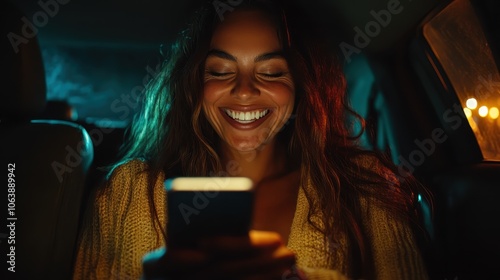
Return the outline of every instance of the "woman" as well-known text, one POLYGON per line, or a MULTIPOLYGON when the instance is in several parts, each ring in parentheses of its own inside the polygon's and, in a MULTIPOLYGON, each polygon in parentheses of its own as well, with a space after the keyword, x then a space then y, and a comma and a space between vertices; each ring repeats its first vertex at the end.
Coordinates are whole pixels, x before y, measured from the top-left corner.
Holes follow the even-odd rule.
POLYGON ((426 271, 412 232, 414 194, 422 189, 407 176, 397 178, 394 166, 374 152, 363 151, 356 144, 356 138, 346 120, 350 117, 361 118, 348 108, 345 98, 345 84, 340 65, 320 30, 287 1, 231 1, 236 7, 218 6, 211 1, 203 8, 175 46, 160 75, 151 82, 145 96, 144 108, 131 128, 123 160, 111 173, 107 185, 99 190, 80 244, 75 271, 75 279, 104 278, 130 279, 164 277, 171 279, 334 279, 427 279, 426 271), (159 250, 157 255, 142 263, 144 255, 165 246, 166 234, 165 193, 162 182, 167 178, 182 176, 224 176, 249 176, 257 186, 252 230, 247 238, 217 237, 199 242, 199 249, 159 250))

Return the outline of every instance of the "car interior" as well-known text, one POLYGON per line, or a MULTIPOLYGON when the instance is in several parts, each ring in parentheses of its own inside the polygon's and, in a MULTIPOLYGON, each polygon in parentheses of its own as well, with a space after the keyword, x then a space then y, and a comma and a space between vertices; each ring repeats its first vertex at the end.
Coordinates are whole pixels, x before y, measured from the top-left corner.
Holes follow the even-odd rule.
MULTIPOLYGON (((427 187, 432 195, 431 202, 421 196, 415 206, 421 215, 424 228, 416 234, 431 279, 500 279, 500 222, 495 222, 500 216, 500 118, 500 2, 492 0, 356 0, 327 0, 297 1, 306 12, 324 24, 338 43, 332 51, 343 56, 350 105, 366 120, 366 129, 359 142, 364 148, 385 151, 399 167, 400 175, 411 173, 427 187)), ((84 210, 91 202, 90 193, 102 184, 110 167, 118 159, 128 126, 139 108, 142 90, 157 73, 168 49, 202 0, 176 1, 86 0, 7 0, 2 3, 2 20, 4 61, 3 88, 0 99, 0 154, 8 186, 6 194, 15 194, 15 200, 5 202, 2 218, 7 223, 0 233, 0 243, 3 263, 16 268, 16 274, 2 268, 3 279, 71 279, 77 237, 80 230, 84 210)))

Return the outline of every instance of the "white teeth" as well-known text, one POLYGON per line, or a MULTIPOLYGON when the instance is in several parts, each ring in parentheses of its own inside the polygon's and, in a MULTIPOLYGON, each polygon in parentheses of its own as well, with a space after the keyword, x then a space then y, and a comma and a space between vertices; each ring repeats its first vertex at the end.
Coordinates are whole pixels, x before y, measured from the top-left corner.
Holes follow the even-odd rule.
POLYGON ((236 121, 240 122, 241 123, 250 123, 255 121, 263 117, 269 113, 269 109, 249 112, 239 112, 227 109, 224 109, 225 113, 230 117, 236 121))

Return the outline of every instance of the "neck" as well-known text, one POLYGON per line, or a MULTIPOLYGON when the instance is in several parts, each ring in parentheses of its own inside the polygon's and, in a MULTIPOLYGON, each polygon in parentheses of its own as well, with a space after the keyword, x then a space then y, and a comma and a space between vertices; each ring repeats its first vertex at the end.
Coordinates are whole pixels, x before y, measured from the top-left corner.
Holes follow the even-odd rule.
POLYGON ((285 175, 288 169, 286 157, 286 152, 285 147, 281 147, 275 139, 270 143, 268 143, 259 149, 245 152, 235 150, 229 147, 223 147, 223 161, 231 176, 237 176, 248 177, 257 185, 266 180, 285 175))

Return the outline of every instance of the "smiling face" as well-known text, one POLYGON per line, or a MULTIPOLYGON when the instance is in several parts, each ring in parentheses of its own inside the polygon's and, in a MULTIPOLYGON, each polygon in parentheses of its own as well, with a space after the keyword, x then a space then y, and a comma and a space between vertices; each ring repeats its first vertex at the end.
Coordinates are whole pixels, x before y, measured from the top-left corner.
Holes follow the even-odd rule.
POLYGON ((258 11, 235 11, 230 13, 214 32, 210 46, 210 50, 205 62, 205 69, 203 103, 203 110, 207 118, 226 146, 232 150, 242 152, 257 151, 268 144, 273 143, 276 135, 290 117, 294 107, 294 84, 286 61, 282 54, 282 47, 277 34, 277 30, 270 19, 263 13, 258 11))

